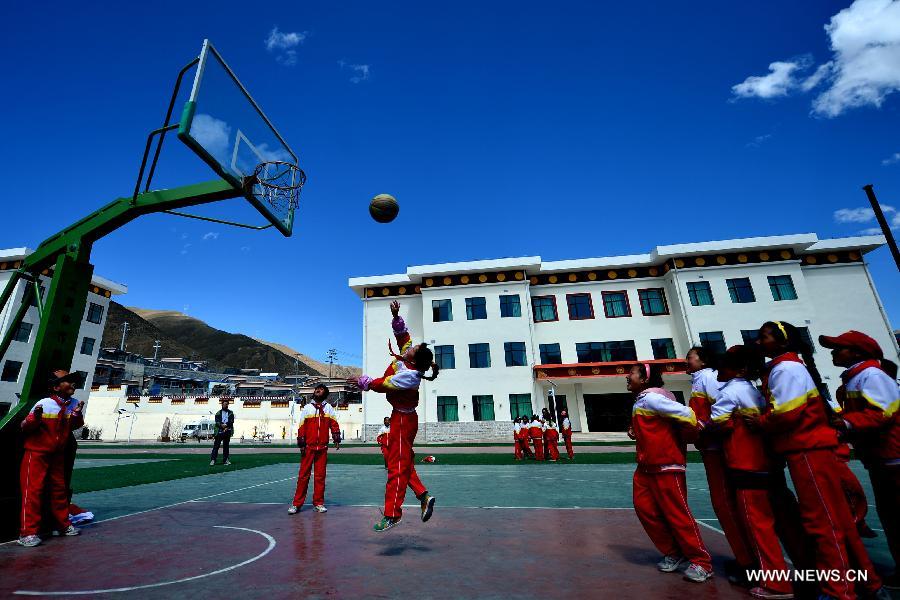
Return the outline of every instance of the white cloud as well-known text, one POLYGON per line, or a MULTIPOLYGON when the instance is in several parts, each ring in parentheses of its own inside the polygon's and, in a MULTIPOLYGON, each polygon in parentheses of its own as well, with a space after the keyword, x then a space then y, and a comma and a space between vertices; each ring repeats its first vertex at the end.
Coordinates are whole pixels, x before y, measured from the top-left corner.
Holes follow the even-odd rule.
POLYGON ((188 254, 188 248, 192 245, 189 243, 185 244, 184 244, 182 249, 180 252, 181 255, 185 255, 188 254))
POLYGON ((752 148, 757 148, 759 147, 773 137, 773 134, 765 134, 754 137, 753 141, 747 143, 745 147, 752 148))
POLYGON ((881 161, 881 164, 886 166, 898 163, 900 163, 900 152, 896 152, 891 156, 881 161))
POLYGON ((224 121, 215 118, 202 112, 194 117, 191 125, 190 134, 196 141, 214 157, 227 164, 223 157, 227 157, 230 144, 231 127, 224 121))
POLYGON ((371 70, 369 64, 349 64, 342 60, 337 62, 342 69, 349 69, 351 73, 350 81, 356 84, 370 79, 371 70))
MULTIPOLYGON (((859 207, 855 208, 844 208, 834 211, 834 220, 839 223, 865 223, 871 221, 875 218, 873 210, 868 207, 859 207)), ((883 212, 888 213, 896 213, 896 209, 892 206, 888 205, 882 205, 883 212)), ((895 215, 895 217, 900 215, 895 215)))
POLYGON ((274 54, 277 62, 286 66, 294 66, 297 62, 297 52, 296 48, 305 41, 308 36, 308 32, 281 32, 276 25, 270 32, 265 42, 265 47, 269 52, 274 54))
POLYGON ((825 88, 812 102, 812 114, 834 118, 849 109, 866 106, 880 107, 888 95, 900 89, 900 0, 855 0, 852 5, 835 14, 824 27, 832 54, 831 59, 820 65, 811 74, 805 75, 812 64, 808 57, 790 61, 777 61, 769 64, 769 74, 749 77, 731 88, 736 98, 773 98, 782 97, 794 92, 810 92, 824 84, 825 88))
POLYGON ((203 241, 215 240, 219 238, 219 233, 217 232, 208 232, 203 235, 202 238, 203 241))

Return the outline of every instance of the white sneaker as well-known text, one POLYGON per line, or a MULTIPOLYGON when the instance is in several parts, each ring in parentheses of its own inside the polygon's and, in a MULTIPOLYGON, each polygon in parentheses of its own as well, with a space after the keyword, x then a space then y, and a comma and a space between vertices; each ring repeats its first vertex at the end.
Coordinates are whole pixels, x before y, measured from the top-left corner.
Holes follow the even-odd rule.
POLYGON ((80 529, 77 528, 73 525, 69 525, 68 528, 63 531, 63 535, 66 536, 76 536, 80 534, 80 529))
POLYGON ((323 505, 316 505, 315 504, 314 509, 316 512, 323 513, 327 512, 327 508, 323 505))
POLYGON ((297 513, 299 510, 299 508, 297 506, 291 505, 288 510, 288 514, 292 515, 297 514, 297 513))
POLYGON ((688 568, 684 572, 684 579, 691 582, 700 583, 704 582, 713 577, 713 573, 707 571, 703 568, 694 564, 690 564, 688 568))
POLYGON ((231 464, 230 460, 226 460, 223 464, 226 466, 230 466, 232 463, 231 464))
POLYGON ((30 536, 19 537, 17 541, 18 544, 25 547, 33 547, 43 543, 40 537, 36 535, 28 535, 30 536))
POLYGON ((216 462, 215 460, 211 460, 209 464, 211 465, 209 466, 215 466, 216 462))
POLYGON ((657 564, 658 570, 662 572, 674 572, 684 563, 686 559, 682 557, 668 556, 664 556, 657 564))

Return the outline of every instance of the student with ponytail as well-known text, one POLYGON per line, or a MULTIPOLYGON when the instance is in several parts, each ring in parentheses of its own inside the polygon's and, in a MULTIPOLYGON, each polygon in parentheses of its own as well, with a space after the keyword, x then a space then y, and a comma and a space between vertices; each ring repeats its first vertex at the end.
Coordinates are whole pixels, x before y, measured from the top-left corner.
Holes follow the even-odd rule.
POLYGON ((636 441, 637 468, 633 480, 633 499, 635 511, 649 537, 663 556, 656 568, 663 572, 675 572, 685 563, 689 563, 683 578, 698 583, 712 578, 711 558, 700 536, 699 528, 687 503, 686 470, 686 438, 696 435, 697 421, 693 411, 677 401, 672 393, 664 389, 661 373, 656 365, 639 363, 632 366, 626 378, 627 389, 635 396, 630 433, 636 441))
POLYGON ((413 345, 404 321, 399 315, 400 303, 394 300, 390 306, 392 317, 392 328, 400 351, 395 353, 389 341, 388 346, 393 359, 382 377, 375 379, 366 375, 347 381, 363 391, 372 391, 385 394, 393 409, 390 419, 391 426, 388 435, 388 477, 386 486, 384 516, 374 527, 375 532, 383 532, 400 523, 403 503, 408 485, 421 503, 421 518, 424 523, 429 520, 433 512, 435 500, 419 479, 414 466, 413 444, 417 433, 418 421, 416 410, 419 400, 419 389, 422 379, 433 381, 440 371, 432 352, 425 343, 413 345), (430 370, 432 375, 425 375, 430 370))
POLYGON ((882 594, 881 585, 855 527, 840 482, 835 453, 838 443, 836 431, 829 424, 824 400, 820 392, 821 379, 812 359, 812 352, 797 328, 787 322, 771 321, 760 327, 758 343, 764 355, 772 358, 763 371, 763 389, 766 405, 761 415, 746 414, 742 417, 750 428, 759 427, 768 437, 770 448, 785 461, 797 494, 802 525, 815 546, 815 569, 840 572, 840 578, 827 578, 820 582, 821 594, 841 600, 856 599, 854 583, 845 576, 851 568, 867 571, 867 580, 860 583, 868 594, 882 594))

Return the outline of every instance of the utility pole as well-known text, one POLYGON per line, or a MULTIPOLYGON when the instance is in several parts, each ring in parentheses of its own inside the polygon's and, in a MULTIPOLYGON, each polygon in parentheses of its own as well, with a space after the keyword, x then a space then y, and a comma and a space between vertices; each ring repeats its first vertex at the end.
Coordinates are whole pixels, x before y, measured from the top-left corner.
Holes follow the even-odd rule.
POLYGON ((334 363, 337 359, 337 350, 333 348, 326 351, 326 359, 329 364, 329 378, 333 378, 333 367, 334 363))
POLYGON ((125 350, 126 337, 129 330, 129 323, 124 321, 122 328, 122 336, 120 344, 120 351, 124 352, 125 350))
POLYGON ((153 361, 156 362, 158 358, 158 354, 159 350, 161 347, 160 340, 155 340, 154 347, 153 345, 154 350, 154 354, 153 361))
POLYGON ((868 198, 873 211, 885 237, 894 259, 896 266, 900 271, 900 250, 889 226, 879 203, 875 195, 872 183, 863 187, 868 198))

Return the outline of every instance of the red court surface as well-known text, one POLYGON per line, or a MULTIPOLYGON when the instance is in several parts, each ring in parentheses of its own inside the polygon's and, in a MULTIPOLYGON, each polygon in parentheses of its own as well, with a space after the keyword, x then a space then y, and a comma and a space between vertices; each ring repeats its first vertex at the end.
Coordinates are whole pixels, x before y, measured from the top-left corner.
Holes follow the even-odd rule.
MULTIPOLYGON (((430 523, 421 523, 417 508, 405 508, 403 524, 378 535, 370 529, 380 515, 376 507, 333 506, 327 514, 316 514, 308 506, 296 516, 288 516, 285 504, 189 502, 87 526, 78 538, 53 538, 30 550, 11 544, 0 545, 0 597, 19 595, 99 597, 190 598, 608 598, 676 599, 750 598, 745 590, 731 587, 721 575, 704 585, 684 582, 679 574, 661 574, 654 569, 658 557, 631 509, 478 509, 438 507, 430 523)), ((727 550, 722 536, 706 529, 704 534, 719 574, 727 550)))

